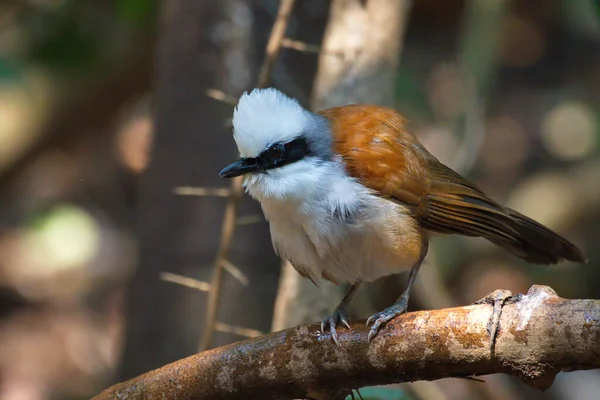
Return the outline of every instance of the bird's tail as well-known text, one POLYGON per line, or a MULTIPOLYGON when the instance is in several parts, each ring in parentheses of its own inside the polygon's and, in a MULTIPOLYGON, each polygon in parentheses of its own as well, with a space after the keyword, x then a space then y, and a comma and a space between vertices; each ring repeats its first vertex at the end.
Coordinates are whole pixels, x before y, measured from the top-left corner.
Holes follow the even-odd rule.
POLYGON ((574 262, 588 262, 579 248, 564 238, 532 219, 510 208, 504 207, 503 210, 510 218, 509 224, 515 234, 500 237, 496 236, 486 237, 486 239, 525 260, 529 262, 540 264, 555 264, 561 261, 566 260, 574 262))
POLYGON ((483 237, 526 261, 541 264, 555 264, 563 260, 578 262, 586 262, 584 255, 575 245, 534 220, 514 210, 502 206, 490 199, 478 188, 451 169, 434 159, 429 163, 431 188, 426 202, 422 202, 425 209, 422 223, 425 228, 437 232, 483 237))

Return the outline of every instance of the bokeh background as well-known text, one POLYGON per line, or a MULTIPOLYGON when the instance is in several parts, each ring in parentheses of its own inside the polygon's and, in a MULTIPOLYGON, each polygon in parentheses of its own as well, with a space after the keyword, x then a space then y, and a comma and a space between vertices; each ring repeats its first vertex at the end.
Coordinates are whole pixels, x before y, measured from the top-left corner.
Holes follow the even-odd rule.
MULTIPOLYGON (((279 2, 275 0, 168 1, 8 0, 0 2, 0 399, 21 400, 88 398, 110 384, 134 376, 207 347, 217 346, 271 330, 282 264, 272 252, 267 226, 257 205, 245 196, 240 202, 228 264, 222 270, 220 295, 210 342, 206 343, 207 310, 227 200, 224 192, 210 189, 228 187, 216 175, 236 154, 228 123, 236 97, 254 86, 279 2)), ((416 0, 409 6, 395 90, 395 107, 410 119, 413 130, 432 153, 470 178, 492 197, 540 221, 576 242, 589 257, 588 265, 530 266, 478 239, 436 238, 411 304, 412 309, 468 304, 499 288, 525 293, 532 283, 552 286, 563 298, 600 298, 600 251, 594 240, 600 233, 600 10, 597 0, 436 1, 416 0), (462 60, 473 68, 465 75, 462 60)), ((487 384, 454 379, 432 383, 408 384, 388 389, 407 399, 598 399, 600 373, 590 371, 560 374, 554 386, 543 395, 506 376, 485 377, 487 384)), ((317 53, 285 48, 272 71, 272 84, 308 105, 317 69, 317 53)), ((323 0, 297 0, 287 28, 287 37, 320 47, 329 16, 330 2, 323 0)), ((381 298, 394 299, 404 279, 382 283, 381 298)))

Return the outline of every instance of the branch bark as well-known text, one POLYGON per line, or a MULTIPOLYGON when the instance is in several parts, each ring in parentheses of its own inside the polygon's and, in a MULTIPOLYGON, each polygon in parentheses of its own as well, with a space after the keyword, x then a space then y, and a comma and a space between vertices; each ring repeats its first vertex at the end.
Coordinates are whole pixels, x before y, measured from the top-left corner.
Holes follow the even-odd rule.
POLYGON ((335 346, 328 335, 321 335, 318 325, 304 325, 215 349, 186 358, 107 389, 93 399, 98 400, 121 398, 233 399, 256 398, 290 399, 294 398, 329 399, 343 398, 352 389, 364 386, 401 382, 502 373, 515 375, 532 387, 543 390, 550 386, 558 372, 600 368, 600 300, 570 300, 561 298, 548 286, 533 286, 527 294, 503 306, 500 318, 499 330, 493 349, 489 347, 492 306, 484 304, 403 314, 390 321, 370 345, 366 339, 368 331, 362 323, 353 324, 352 330, 341 331, 341 346, 335 346))

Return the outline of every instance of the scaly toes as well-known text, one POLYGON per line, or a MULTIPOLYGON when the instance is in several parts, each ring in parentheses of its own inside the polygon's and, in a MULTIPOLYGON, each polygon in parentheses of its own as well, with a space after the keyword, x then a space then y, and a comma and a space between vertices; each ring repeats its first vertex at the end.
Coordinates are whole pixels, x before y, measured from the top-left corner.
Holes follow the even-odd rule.
POLYGON ((379 330, 382 326, 384 324, 395 316, 394 314, 386 314, 385 312, 381 312, 373 315, 367 321, 367 326, 372 325, 368 335, 368 341, 370 342, 377 334, 379 330))
POLYGON ((393 306, 389 307, 382 311, 374 314, 366 320, 366 325, 368 326, 372 325, 368 335, 368 341, 370 342, 377 334, 380 328, 387 322, 392 319, 396 316, 403 313, 406 309, 406 304, 394 304, 393 306))
POLYGON ((321 323, 321 332, 325 335, 325 325, 329 328, 330 333, 333 340, 338 346, 340 345, 339 338, 336 328, 339 322, 344 325, 349 329, 351 329, 347 318, 346 312, 343 310, 335 310, 332 315, 324 319, 321 323))

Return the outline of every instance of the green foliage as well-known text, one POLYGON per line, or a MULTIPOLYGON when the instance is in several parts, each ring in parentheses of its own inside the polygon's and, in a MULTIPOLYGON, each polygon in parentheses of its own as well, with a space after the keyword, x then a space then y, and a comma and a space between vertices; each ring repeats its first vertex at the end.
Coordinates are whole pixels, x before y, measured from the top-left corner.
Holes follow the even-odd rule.
POLYGON ((155 0, 123 0, 115 2, 116 15, 122 20, 127 22, 140 23, 145 24, 152 20, 158 12, 158 2, 155 0))
POLYGON ((600 0, 592 0, 592 3, 596 12, 598 18, 599 17, 600 19, 600 0))
POLYGON ((122 52, 135 45, 136 34, 144 30, 152 29, 158 12, 158 2, 154 0, 121 0, 113 2, 106 2, 71 0, 66 0, 49 5, 29 7, 9 22, 15 26, 15 31, 23 33, 19 38, 23 44, 16 53, 2 55, 13 63, 7 63, 0 57, 0 79, 6 78, 7 74, 14 75, 12 67, 30 63, 58 72, 65 78, 75 75, 87 75, 103 71, 120 59, 122 52))
POLYGON ((48 68, 82 70, 92 66, 100 61, 102 49, 100 39, 81 27, 79 21, 69 18, 60 19, 51 30, 50 28, 44 37, 33 45, 29 56, 31 60, 43 64, 48 68))

